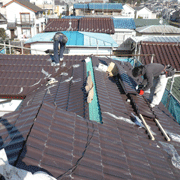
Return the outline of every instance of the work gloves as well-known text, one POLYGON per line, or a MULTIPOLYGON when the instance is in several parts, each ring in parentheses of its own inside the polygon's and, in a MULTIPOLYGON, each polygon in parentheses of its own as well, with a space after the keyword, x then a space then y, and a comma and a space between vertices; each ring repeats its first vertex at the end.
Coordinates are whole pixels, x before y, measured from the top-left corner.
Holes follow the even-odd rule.
POLYGON ((138 94, 141 95, 145 94, 144 93, 143 89, 142 91, 141 89, 138 94))
POLYGON ((139 95, 143 95, 144 93, 144 91, 140 88, 144 87, 142 85, 138 85, 137 84, 136 89, 139 95))

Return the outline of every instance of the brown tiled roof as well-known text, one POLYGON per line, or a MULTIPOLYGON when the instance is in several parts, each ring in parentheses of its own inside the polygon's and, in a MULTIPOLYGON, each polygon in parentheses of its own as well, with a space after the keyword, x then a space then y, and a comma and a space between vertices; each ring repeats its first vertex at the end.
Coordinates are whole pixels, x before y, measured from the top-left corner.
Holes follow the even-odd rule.
POLYGON ((79 19, 79 31, 91 32, 102 33, 113 34, 115 33, 114 29, 114 25, 113 20, 112 18, 89 18, 84 17, 84 18, 79 19))
MULTIPOLYGON (((160 63, 165 65, 169 64, 173 66, 178 71, 180 71, 180 44, 175 43, 155 42, 142 42, 141 45, 141 54, 155 54, 154 59, 153 57, 155 63, 160 63)), ((151 56, 146 56, 142 58, 141 57, 142 63, 147 64, 151 63, 151 56)))
MULTIPOLYGON (((55 68, 51 66, 51 64, 52 60, 51 60, 50 56, 33 55, 32 56, 24 55, 0 55, 0 75, 1 73, 0 80, 0 96, 6 98, 9 96, 14 97, 24 97, 30 92, 34 89, 35 89, 47 81, 49 77, 48 75, 53 76, 57 73, 60 73, 55 71, 55 68)), ((63 69, 60 70, 63 71, 63 69)))
MULTIPOLYGON (((180 154, 179 142, 174 141, 166 142, 164 138, 153 120, 154 116, 158 118, 163 127, 169 132, 178 134, 180 129, 179 125, 175 122, 173 118, 164 107, 162 103, 152 111, 148 106, 146 99, 147 94, 140 96, 134 91, 137 80, 132 78, 131 72, 132 66, 128 63, 116 62, 120 75, 114 78, 107 77, 105 72, 99 71, 94 68, 94 72, 96 86, 103 124, 88 120, 87 105, 84 101, 85 95, 83 91, 86 68, 83 56, 66 56, 64 61, 69 68, 64 71, 68 74, 62 72, 55 76, 59 83, 46 86, 45 84, 28 94, 23 102, 19 111, 9 114, 3 117, 4 124, 3 128, 0 128, 1 143, 8 141, 11 148, 6 150, 10 162, 17 162, 12 164, 20 168, 26 169, 32 172, 39 170, 46 170, 55 177, 61 177, 61 179, 128 179, 178 179, 180 175, 180 171, 172 163, 172 156, 176 161, 180 154), (155 135, 155 141, 151 141, 148 137, 144 128, 139 128, 131 119, 131 113, 135 114, 142 113, 155 135), (8 124, 12 123, 14 129, 8 124), (131 102, 126 101, 129 97, 131 102), (27 134, 26 128, 30 130, 27 134), (17 157, 20 155, 18 159, 13 157, 17 157), (171 148, 174 147, 175 151, 171 148)), ((92 57, 93 68, 97 66, 101 63, 107 64, 113 60, 105 58, 92 57)), ((139 78, 138 83, 143 79, 139 78)))
POLYGON ((49 19, 45 29, 45 32, 63 31, 67 31, 70 26, 69 23, 69 22, 73 23, 71 25, 72 28, 68 30, 73 31, 82 31, 89 32, 102 33, 113 34, 115 33, 114 28, 113 18, 95 18, 83 17, 85 18, 75 19, 49 19))
POLYGON ((70 23, 71 21, 71 29, 68 30, 73 31, 78 31, 78 19, 55 19, 51 18, 53 19, 48 19, 48 21, 46 27, 44 31, 47 32, 62 31, 67 31, 70 26, 69 22, 70 23))

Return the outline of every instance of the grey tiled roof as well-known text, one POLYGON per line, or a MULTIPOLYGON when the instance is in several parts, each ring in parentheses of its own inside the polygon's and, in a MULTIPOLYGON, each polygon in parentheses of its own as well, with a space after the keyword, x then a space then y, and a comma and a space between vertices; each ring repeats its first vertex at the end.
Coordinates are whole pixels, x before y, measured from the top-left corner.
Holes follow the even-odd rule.
MULTIPOLYGON (((19 110, 0 118, 3 125, 0 129, 1 143, 1 148, 5 147, 10 163, 16 166, 34 172, 38 170, 46 170, 55 177, 61 177, 61 179, 127 179, 178 179, 180 175, 180 171, 172 163, 172 156, 174 161, 180 154, 179 142, 174 141, 166 142, 164 138, 153 120, 154 116, 158 118, 163 127, 170 133, 179 134, 180 127, 164 107, 162 103, 152 112, 148 105, 146 100, 147 94, 140 97, 133 87, 143 79, 133 79, 131 73, 132 66, 128 63, 114 61, 110 58, 92 57, 92 61, 93 67, 97 67, 101 63, 107 64, 112 61, 116 63, 118 67, 119 74, 116 78, 107 77, 106 73, 94 68, 94 73, 96 86, 102 118, 103 124, 88 120, 88 107, 85 101, 85 95, 83 91, 84 83, 86 76, 86 62, 84 62, 85 56, 65 56, 62 64, 66 62, 66 68, 61 72, 61 65, 57 74, 52 74, 58 81, 56 84, 46 85, 46 82, 31 91, 26 96, 19 110), (131 119, 131 113, 136 114, 141 112, 155 134, 155 140, 151 141, 148 137, 144 128, 139 128, 131 119), (131 103, 125 100, 131 96, 131 103), (74 80, 81 79, 81 81, 72 81, 74 80)), ((40 62, 44 64, 49 56, 33 56, 29 55, 20 60, 22 64, 26 57, 32 62, 32 58, 37 60, 37 64, 40 62), (45 60, 41 62, 38 58, 45 60)), ((6 59, 11 59, 14 61, 13 66, 18 66, 19 63, 14 60, 16 56, 6 55, 6 59)), ((26 71, 37 66, 35 64, 28 64, 26 71)), ((19 77, 15 77, 11 82, 19 77)))
POLYGON ((8 3, 3 6, 5 6, 9 5, 11 3, 15 2, 20 4, 30 9, 31 10, 33 10, 35 12, 41 12, 44 10, 35 5, 26 0, 14 0, 12 1, 11 1, 8 3))

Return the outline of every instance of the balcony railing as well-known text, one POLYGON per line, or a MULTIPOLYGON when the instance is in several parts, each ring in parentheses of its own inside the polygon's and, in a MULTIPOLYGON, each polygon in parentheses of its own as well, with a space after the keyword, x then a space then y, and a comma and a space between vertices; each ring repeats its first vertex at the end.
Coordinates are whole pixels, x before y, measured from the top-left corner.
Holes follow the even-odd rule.
POLYGON ((25 20, 19 19, 16 18, 16 24, 19 25, 34 25, 35 23, 35 19, 29 19, 25 20))

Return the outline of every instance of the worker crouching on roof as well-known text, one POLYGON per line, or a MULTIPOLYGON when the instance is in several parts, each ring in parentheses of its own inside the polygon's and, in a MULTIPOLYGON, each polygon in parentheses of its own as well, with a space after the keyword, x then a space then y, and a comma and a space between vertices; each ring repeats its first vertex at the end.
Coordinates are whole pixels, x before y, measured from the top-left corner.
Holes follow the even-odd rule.
POLYGON ((152 64, 138 66, 132 69, 132 74, 134 77, 143 76, 144 79, 140 85, 142 85, 142 88, 139 89, 139 95, 143 95, 146 90, 150 89, 149 101, 150 103, 151 108, 154 108, 157 104, 158 106, 160 102, 164 93, 165 88, 167 83, 168 77, 167 79, 165 71, 166 67, 164 65, 156 63, 150 63, 152 64))
POLYGON ((54 50, 54 59, 53 64, 54 66, 59 65, 61 64, 59 62, 63 60, 63 56, 65 48, 66 42, 67 44, 68 38, 63 33, 59 32, 57 32, 54 36, 53 38, 54 42, 53 46, 54 50), (58 56, 58 49, 60 43, 60 47, 59 54, 58 56))

